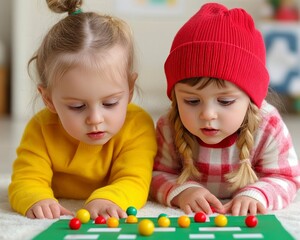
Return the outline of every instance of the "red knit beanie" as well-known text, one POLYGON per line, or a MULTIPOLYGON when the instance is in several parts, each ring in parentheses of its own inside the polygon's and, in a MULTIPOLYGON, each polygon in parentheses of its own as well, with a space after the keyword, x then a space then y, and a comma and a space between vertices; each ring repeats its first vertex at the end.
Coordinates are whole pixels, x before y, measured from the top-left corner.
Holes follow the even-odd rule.
POLYGON ((200 10, 183 25, 174 38, 169 55, 164 65, 167 82, 167 94, 171 99, 171 90, 178 81, 189 78, 196 77, 211 77, 226 80, 236 85, 246 93, 259 108, 267 94, 269 81, 269 75, 265 66, 266 58, 265 46, 261 34, 255 27, 254 22, 250 15, 244 9, 233 9, 229 10, 223 5, 216 3, 209 3, 202 6, 200 10))

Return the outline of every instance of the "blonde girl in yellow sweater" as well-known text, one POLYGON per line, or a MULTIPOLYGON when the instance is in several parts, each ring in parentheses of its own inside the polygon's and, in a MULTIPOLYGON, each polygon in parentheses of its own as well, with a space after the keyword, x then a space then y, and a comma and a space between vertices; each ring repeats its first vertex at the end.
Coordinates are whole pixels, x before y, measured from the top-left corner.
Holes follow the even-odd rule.
POLYGON ((150 185, 153 161, 157 148, 153 120, 143 109, 131 103, 137 74, 134 70, 134 50, 131 30, 125 22, 112 16, 100 15, 93 12, 83 12, 81 8, 82 0, 47 0, 47 4, 52 11, 59 13, 68 13, 68 15, 52 27, 42 42, 36 53, 29 62, 29 67, 35 63, 38 79, 37 87, 46 106, 31 119, 25 129, 13 167, 12 181, 9 187, 9 199, 13 209, 29 218, 58 218, 62 215, 73 213, 59 204, 58 198, 86 199, 85 207, 94 219, 99 215, 119 217, 126 217, 125 209, 129 206, 142 207, 146 202, 150 185))

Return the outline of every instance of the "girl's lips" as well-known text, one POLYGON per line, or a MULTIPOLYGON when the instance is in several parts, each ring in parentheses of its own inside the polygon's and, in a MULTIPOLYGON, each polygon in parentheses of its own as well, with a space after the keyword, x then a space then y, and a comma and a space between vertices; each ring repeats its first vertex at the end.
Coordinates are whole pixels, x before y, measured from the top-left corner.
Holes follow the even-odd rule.
POLYGON ((215 129, 202 128, 201 131, 204 135, 209 136, 214 136, 220 131, 215 129))
POLYGON ((87 134, 89 138, 94 139, 92 140, 97 140, 101 139, 105 136, 105 132, 92 132, 87 134))

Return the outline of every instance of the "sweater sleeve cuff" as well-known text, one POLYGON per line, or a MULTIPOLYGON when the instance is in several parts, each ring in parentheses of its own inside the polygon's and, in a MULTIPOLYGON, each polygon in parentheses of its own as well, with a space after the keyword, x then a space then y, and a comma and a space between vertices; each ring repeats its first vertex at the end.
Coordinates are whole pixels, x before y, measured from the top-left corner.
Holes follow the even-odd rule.
POLYGON ((172 202, 173 198, 180 194, 180 193, 188 188, 193 187, 199 187, 201 188, 202 186, 198 184, 194 183, 187 183, 182 185, 181 185, 175 188, 168 194, 167 201, 166 201, 168 206, 171 207, 172 207, 171 200, 172 202))
POLYGON ((244 191, 237 194, 236 196, 247 196, 252 198, 258 201, 266 208, 267 208, 267 202, 265 198, 262 194, 257 191, 253 190, 246 190, 248 191, 244 191))

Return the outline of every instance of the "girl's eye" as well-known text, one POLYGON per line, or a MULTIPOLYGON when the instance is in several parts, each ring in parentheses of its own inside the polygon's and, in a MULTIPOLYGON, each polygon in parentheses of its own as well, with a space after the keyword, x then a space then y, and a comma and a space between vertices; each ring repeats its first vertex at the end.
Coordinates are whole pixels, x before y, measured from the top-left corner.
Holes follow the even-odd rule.
POLYGON ((234 103, 235 101, 235 99, 227 99, 229 100, 225 99, 219 99, 218 101, 221 105, 226 106, 228 106, 234 103))
POLYGON ((189 105, 195 105, 199 104, 200 100, 196 99, 185 99, 184 102, 189 105))
POLYGON ((72 110, 79 111, 84 109, 86 105, 82 104, 84 105, 80 105, 68 106, 68 108, 72 110))
POLYGON ((115 102, 105 102, 104 101, 103 106, 106 107, 110 108, 115 106, 120 102, 117 101, 113 101, 115 102))

